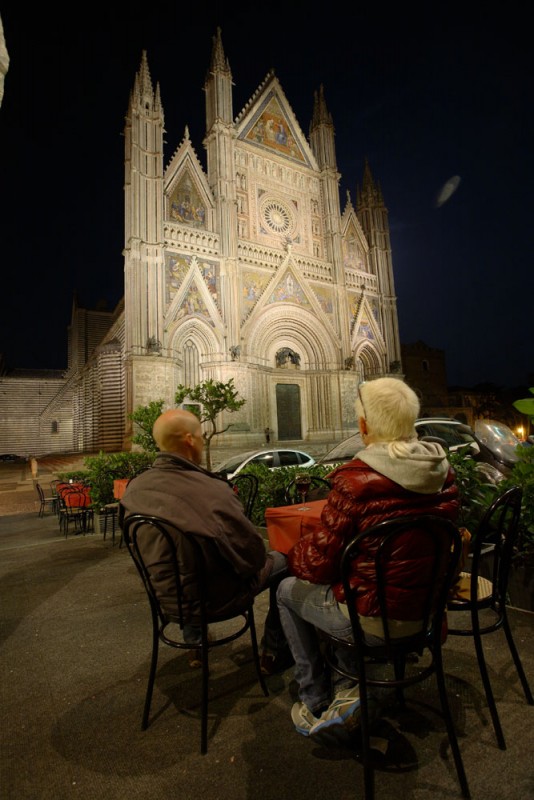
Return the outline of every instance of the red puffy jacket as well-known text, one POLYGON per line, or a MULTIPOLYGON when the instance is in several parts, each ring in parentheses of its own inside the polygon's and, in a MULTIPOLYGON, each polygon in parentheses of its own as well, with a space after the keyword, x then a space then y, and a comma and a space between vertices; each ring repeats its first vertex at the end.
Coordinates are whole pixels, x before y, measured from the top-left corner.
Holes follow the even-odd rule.
MULTIPOLYGON (((454 470, 450 468, 442 491, 431 494, 423 494, 410 491, 377 472, 357 458, 335 469, 330 478, 332 487, 321 516, 321 528, 298 541, 287 555, 291 574, 301 579, 318 584, 330 584, 337 600, 344 603, 345 598, 339 570, 340 559, 345 545, 358 533, 394 516, 432 514, 456 521, 459 508, 458 492, 454 470)), ((388 616, 393 619, 417 619, 417 608, 407 609, 402 589, 424 579, 424 544, 419 536, 411 541, 408 533, 399 552, 392 553, 389 578, 399 587, 392 591, 388 603, 388 616)), ((379 615, 373 570, 369 570, 368 558, 363 554, 355 563, 351 585, 358 587, 358 613, 367 616, 379 615)))

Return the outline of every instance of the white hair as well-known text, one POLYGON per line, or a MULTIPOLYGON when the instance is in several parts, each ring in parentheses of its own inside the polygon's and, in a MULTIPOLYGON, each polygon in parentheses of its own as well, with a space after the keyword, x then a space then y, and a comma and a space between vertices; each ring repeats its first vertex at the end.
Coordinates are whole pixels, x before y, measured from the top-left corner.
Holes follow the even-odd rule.
POLYGON ((376 441, 403 443, 417 438, 414 424, 420 412, 420 402, 415 392, 399 378, 380 378, 360 384, 356 404, 358 416, 364 417, 372 434, 376 441))

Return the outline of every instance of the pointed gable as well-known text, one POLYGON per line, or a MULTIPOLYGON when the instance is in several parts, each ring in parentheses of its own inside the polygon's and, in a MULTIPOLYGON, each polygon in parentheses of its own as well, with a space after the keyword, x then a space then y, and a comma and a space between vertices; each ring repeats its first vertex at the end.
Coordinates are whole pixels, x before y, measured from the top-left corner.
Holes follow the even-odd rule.
POLYGON ((166 210, 165 215, 167 219, 198 228, 204 228, 209 222, 209 216, 214 204, 212 196, 205 176, 189 137, 187 126, 182 142, 173 156, 166 170, 165 181, 166 210))
POLYGON ((363 340, 374 342, 382 347, 384 344, 383 336, 378 319, 378 308, 375 300, 371 300, 361 295, 360 301, 355 311, 351 328, 353 347, 363 340))
POLYGON ((315 160, 308 143, 277 79, 271 71, 267 76, 263 84, 237 118, 239 140, 252 144, 263 150, 286 157, 301 165, 316 168, 315 160))
POLYGON ((201 275, 211 299, 220 312, 219 296, 220 292, 220 267, 218 262, 204 258, 200 260, 195 256, 190 256, 172 253, 167 253, 165 265, 166 277, 166 301, 168 305, 172 302, 177 294, 184 299, 184 282, 189 277, 189 284, 193 275, 201 275))

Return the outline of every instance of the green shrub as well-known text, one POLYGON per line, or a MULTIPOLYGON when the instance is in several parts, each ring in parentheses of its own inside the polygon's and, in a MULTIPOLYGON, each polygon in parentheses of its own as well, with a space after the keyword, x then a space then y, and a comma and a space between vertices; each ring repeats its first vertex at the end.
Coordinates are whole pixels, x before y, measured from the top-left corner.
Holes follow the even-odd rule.
POLYGON ((512 486, 520 486, 523 491, 518 542, 514 558, 515 564, 528 563, 534 565, 534 446, 527 447, 520 445, 516 449, 519 460, 515 463, 510 476, 495 485, 487 482, 483 473, 477 469, 477 463, 470 457, 458 452, 449 454, 449 459, 456 472, 456 477, 460 492, 461 507, 460 512, 460 524, 468 528, 472 534, 476 533, 477 526, 486 510, 497 497, 512 486))
POLYGON ((516 563, 527 563, 534 566, 534 446, 521 446, 515 449, 520 460, 514 465, 511 476, 499 484, 499 489, 503 491, 512 486, 516 485, 521 487, 523 491, 520 524, 520 534, 519 541, 515 556, 516 563))
POLYGON ((252 520, 256 526, 265 527, 265 509, 269 507, 276 507, 285 505, 285 489, 287 485, 297 473, 309 472, 311 474, 325 477, 333 470, 331 465, 326 466, 314 465, 308 468, 296 466, 279 468, 272 470, 261 464, 249 464, 243 472, 255 474, 259 481, 259 488, 257 497, 253 507, 252 520))
POLYGON ((459 524, 467 529, 474 535, 483 516, 487 509, 500 493, 500 486, 487 481, 486 475, 478 468, 477 463, 469 454, 467 449, 462 448, 457 451, 448 453, 449 462, 456 472, 456 481, 459 490, 460 502, 459 524))
POLYGON ((155 453, 137 452, 122 452, 111 454, 100 452, 98 456, 87 457, 83 462, 87 468, 84 480, 89 484, 92 503, 98 510, 108 503, 113 502, 113 481, 117 479, 127 479, 132 477, 142 470, 151 465, 155 457, 155 453))

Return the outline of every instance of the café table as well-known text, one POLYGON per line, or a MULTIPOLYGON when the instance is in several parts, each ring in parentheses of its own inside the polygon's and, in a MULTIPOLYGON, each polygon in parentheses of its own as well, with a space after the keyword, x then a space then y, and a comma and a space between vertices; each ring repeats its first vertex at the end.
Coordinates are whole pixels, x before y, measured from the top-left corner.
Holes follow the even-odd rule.
POLYGON ((265 520, 270 548, 286 554, 299 539, 317 529, 320 525, 320 519, 326 500, 322 499, 301 504, 267 508, 265 510, 265 520))
POLYGON ((120 500, 124 494, 124 492, 129 481, 127 477, 126 479, 115 479, 113 482, 113 495, 115 500, 120 500))

